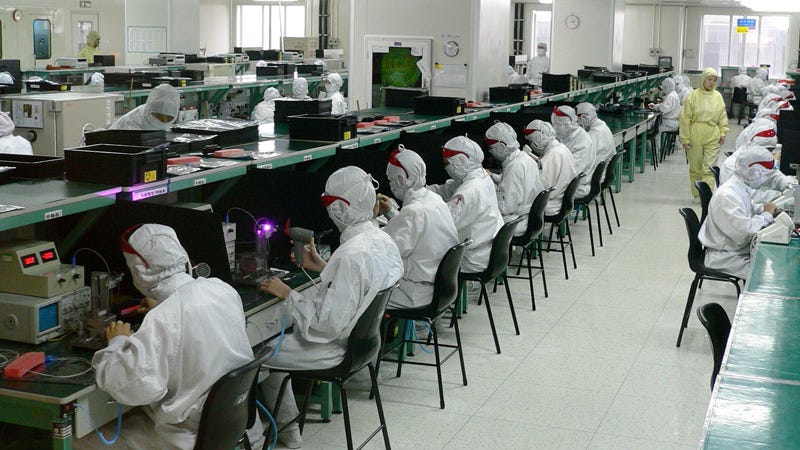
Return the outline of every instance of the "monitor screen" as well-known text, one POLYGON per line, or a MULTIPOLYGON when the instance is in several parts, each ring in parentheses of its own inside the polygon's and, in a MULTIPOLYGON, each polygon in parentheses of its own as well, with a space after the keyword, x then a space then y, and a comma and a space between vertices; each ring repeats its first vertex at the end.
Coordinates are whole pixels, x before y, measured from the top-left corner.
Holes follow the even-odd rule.
POLYGON ((59 303, 57 302, 39 308, 38 313, 38 328, 37 332, 42 333, 58 326, 59 324, 58 309, 59 303))

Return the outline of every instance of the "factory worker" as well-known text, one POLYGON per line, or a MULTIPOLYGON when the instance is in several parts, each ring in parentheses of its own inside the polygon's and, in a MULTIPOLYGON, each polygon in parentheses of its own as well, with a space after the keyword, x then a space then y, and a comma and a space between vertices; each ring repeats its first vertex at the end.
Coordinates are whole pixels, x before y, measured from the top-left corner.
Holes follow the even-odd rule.
POLYGON ((329 73, 324 78, 324 93, 320 93, 320 100, 325 99, 330 99, 332 102, 332 108, 331 113, 335 115, 340 114, 345 114, 347 111, 347 104, 342 93, 340 91, 343 84, 343 78, 337 73, 329 73))
POLYGON ((729 130, 725 104, 720 93, 716 90, 717 74, 713 68, 705 68, 702 73, 701 87, 693 91, 682 106, 679 118, 679 135, 680 141, 686 151, 689 167, 689 179, 691 192, 696 202, 700 202, 694 181, 704 181, 710 186, 714 186, 714 179, 709 167, 717 163, 719 148, 724 142, 725 136, 729 130))
MULTIPOLYGON (((765 119, 770 120, 776 123, 779 118, 779 111, 775 110, 773 105, 773 108, 766 108, 758 110, 755 115, 754 120, 761 119, 765 119)), ((738 137, 737 140, 738 143, 738 137)))
POLYGON ((537 163, 521 151, 516 133, 510 125, 502 122, 495 122, 486 132, 484 136, 484 142, 493 156, 502 164, 502 174, 489 174, 496 186, 497 201, 499 209, 505 223, 520 217, 524 218, 517 226, 515 235, 520 236, 526 231, 530 209, 536 197, 544 188, 541 181, 537 163))
POLYGON ((104 85, 104 77, 103 73, 99 72, 94 72, 91 76, 89 80, 89 85, 102 86, 104 85))
POLYGON ((529 84, 541 87, 543 73, 548 73, 550 69, 550 60, 547 54, 547 44, 540 42, 537 46, 537 55, 532 57, 527 64, 526 75, 529 84))
MULTIPOLYGON (((777 143, 777 139, 776 135, 777 127, 775 122, 766 118, 757 118, 738 135, 735 142, 734 151, 736 151, 743 147, 750 145, 758 145, 766 147, 774 147, 777 143)), ((731 166, 728 176, 732 175, 735 166, 731 166)))
POLYGON ((752 79, 747 73, 747 67, 738 67, 738 74, 731 79, 730 84, 731 88, 742 88, 747 89, 752 79))
POLYGON ((418 154, 399 145, 398 149, 390 154, 386 172, 392 194, 402 203, 402 208, 398 211, 386 196, 379 195, 379 212, 390 220, 383 229, 396 243, 404 265, 404 273, 397 286, 393 291, 389 303, 389 308, 412 308, 426 306, 432 301, 434 289, 433 284, 440 263, 447 250, 458 243, 458 234, 453 218, 447 205, 440 196, 425 188, 426 182, 426 165, 418 154))
POLYGON ((94 63, 94 55, 98 54, 98 50, 100 43, 100 36, 98 32, 91 30, 87 35, 86 41, 86 45, 80 50, 77 56, 79 58, 85 58, 88 63, 94 63))
POLYGON ((531 151, 537 158, 541 167, 541 180, 545 188, 553 187, 554 189, 551 193, 545 211, 545 215, 553 215, 558 213, 561 209, 564 193, 568 185, 578 174, 573 156, 569 149, 556 139, 556 132, 550 123, 539 120, 532 120, 523 131, 531 151))
POLYGON ((282 97, 280 93, 275 87, 269 87, 264 91, 263 100, 256 105, 251 115, 251 119, 263 123, 272 123, 273 121, 275 109, 275 100, 282 97))
POLYGON ((744 279, 748 277, 750 265, 750 250, 752 238, 756 232, 773 221, 775 207, 770 201, 763 204, 755 203, 751 200, 750 190, 759 188, 771 175, 775 170, 772 155, 765 147, 753 146, 739 150, 735 174, 730 179, 719 187, 710 202, 708 215, 699 232, 699 239, 706 248, 705 266, 744 279))
POLYGON ((507 74, 508 82, 509 85, 516 84, 528 84, 528 80, 525 75, 519 74, 513 67, 509 65, 506 70, 507 74))
POLYGON ((678 74, 672 77, 676 83, 676 91, 678 94, 682 106, 686 99, 692 91, 691 85, 688 76, 682 74, 678 74))
POLYGON ((782 96, 774 93, 766 93, 762 98, 758 105, 758 109, 766 108, 768 109, 772 107, 777 104, 781 103, 783 100, 782 96))
POLYGON ((168 84, 161 84, 152 89, 144 105, 140 105, 115 121, 109 128, 113 129, 136 130, 168 130, 177 117, 180 106, 180 94, 174 87, 168 84))
POLYGON ((762 68, 758 68, 752 78, 748 88, 748 93, 747 97, 750 102, 758 104, 760 103, 764 94, 769 93, 766 92, 768 72, 762 68))
POLYGON ((581 198, 589 193, 592 175, 595 167, 596 152, 591 138, 585 130, 578 124, 576 111, 571 107, 562 105, 563 106, 554 107, 551 116, 551 122, 556 132, 556 136, 560 142, 566 146, 572 153, 575 161, 576 169, 585 175, 581 180, 575 195, 576 198, 581 198))
MULTIPOLYGON (((616 153, 616 146, 613 135, 610 129, 604 121, 598 118, 595 106, 586 102, 576 105, 576 111, 578 118, 578 122, 587 132, 592 140, 593 146, 596 152, 595 163, 595 167, 601 162, 609 162, 616 153)), ((601 181, 605 179, 606 174, 604 170, 601 181)), ((677 102, 677 95, 675 99, 677 102)))
MULTIPOLYGON (((276 355, 265 364, 270 367, 295 370, 302 369, 322 369, 334 367, 343 361, 350 333, 363 312, 367 309, 377 293, 396 284, 403 274, 403 264, 397 246, 389 235, 382 231, 371 221, 376 200, 374 181, 370 175, 355 166, 346 166, 336 171, 328 178, 321 201, 329 216, 341 233, 340 244, 327 263, 318 255, 312 243, 304 249, 302 267, 320 273, 317 289, 308 289, 302 292, 293 291, 278 278, 265 281, 258 288, 268 293, 287 300, 285 306, 294 323, 294 332, 285 336, 276 355)), ((272 373, 260 384, 270 407, 274 408, 285 373, 272 373)), ((279 428, 299 413, 289 383, 276 419, 279 428)), ((289 448, 299 448, 301 441, 299 429, 293 425, 278 437, 289 448)))
MULTIPOLYGON (((742 146, 737 146, 737 150, 724 161, 720 168, 720 184, 724 183, 734 175, 741 150, 750 146, 758 146, 766 148, 771 151, 777 168, 779 164, 779 154, 774 153, 777 143, 775 124, 768 119, 758 119, 741 133, 740 136, 745 136, 742 146)), ((760 187, 751 191, 751 198, 756 203, 763 203, 780 197, 783 191, 797 186, 798 182, 796 177, 783 174, 780 170, 773 170, 760 187)))
POLYGON ((670 131, 678 131, 678 122, 681 106, 681 102, 678 94, 675 90, 675 83, 673 79, 669 78, 665 78, 661 83, 662 99, 660 103, 651 105, 652 109, 662 114, 662 122, 659 128, 659 132, 670 131))
MULTIPOLYGON (((205 399, 211 386, 226 373, 253 360, 254 356, 245 329, 245 318, 240 297, 234 288, 216 278, 192 278, 189 257, 172 228, 158 224, 142 224, 128 229, 121 237, 122 250, 135 287, 146 297, 154 300, 155 306, 147 312, 138 331, 131 333, 130 325, 119 321, 111 324, 105 330, 109 346, 96 352, 92 360, 97 386, 121 404, 142 407, 144 412, 125 416, 120 437, 129 448, 193 449, 205 399)), ((255 437, 261 435, 261 425, 257 422, 253 430, 255 437)))
POLYGON ((473 243, 466 248, 460 271, 467 273, 482 272, 488 265, 492 241, 504 222, 498 207, 494 184, 481 165, 484 155, 479 145, 467 137, 457 136, 447 141, 441 150, 447 174, 452 178, 442 185, 429 185, 427 188, 440 195, 448 204, 457 229, 459 242, 471 237, 473 243))
POLYGON ((303 77, 298 77, 293 80, 292 87, 292 94, 291 99, 296 100, 307 100, 311 98, 308 95, 309 90, 307 80, 303 77))
POLYGON ((26 155, 33 155, 33 150, 29 141, 22 137, 13 135, 13 131, 15 130, 15 126, 9 114, 5 112, 0 112, 0 153, 26 155))

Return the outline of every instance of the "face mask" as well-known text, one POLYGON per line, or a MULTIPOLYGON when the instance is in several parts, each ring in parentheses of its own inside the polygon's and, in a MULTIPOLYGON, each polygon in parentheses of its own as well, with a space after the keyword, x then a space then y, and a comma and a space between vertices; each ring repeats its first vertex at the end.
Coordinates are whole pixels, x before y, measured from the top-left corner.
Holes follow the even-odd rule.
POLYGON ((339 218, 344 214, 344 212, 339 204, 340 202, 335 202, 329 206, 328 205, 327 211, 329 216, 339 231, 340 232, 344 231, 347 226, 348 225, 339 218))
POLYGON ((389 185, 390 189, 394 197, 399 201, 404 202, 404 199, 409 189, 405 187, 400 186, 394 179, 389 179, 389 185))
POLYGON ((446 173, 453 179, 457 181, 461 181, 465 178, 467 174, 467 170, 462 170, 458 168, 452 164, 448 164, 445 168, 446 173))
POLYGON ((748 176, 747 184, 752 188, 758 188, 765 183, 771 173, 773 169, 768 169, 759 165, 751 167, 749 171, 748 176))

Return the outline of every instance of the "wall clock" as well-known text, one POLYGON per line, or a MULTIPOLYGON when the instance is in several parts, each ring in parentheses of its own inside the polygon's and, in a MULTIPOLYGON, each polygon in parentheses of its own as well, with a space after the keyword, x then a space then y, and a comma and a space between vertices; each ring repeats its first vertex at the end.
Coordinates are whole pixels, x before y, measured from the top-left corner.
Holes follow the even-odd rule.
POLYGON ((565 25, 568 29, 573 30, 577 29, 580 25, 580 19, 578 16, 573 13, 572 13, 565 18, 565 25))
POLYGON ((443 51, 445 55, 449 57, 453 57, 457 55, 459 51, 459 44, 456 42, 451 40, 451 41, 446 42, 443 46, 443 51))

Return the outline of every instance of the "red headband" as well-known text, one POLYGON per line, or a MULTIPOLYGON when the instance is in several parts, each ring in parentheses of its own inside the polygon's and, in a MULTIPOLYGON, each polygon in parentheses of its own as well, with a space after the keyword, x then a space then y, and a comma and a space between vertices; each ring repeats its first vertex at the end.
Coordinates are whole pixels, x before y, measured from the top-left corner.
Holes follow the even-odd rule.
POLYGON ((760 165, 767 169, 771 170, 775 168, 774 167, 775 163, 773 159, 769 161, 758 161, 750 164, 748 167, 751 167, 755 165, 760 165))
POLYGON ((145 224, 140 223, 132 226, 125 230, 120 236, 120 245, 122 252, 134 255, 140 258, 144 264, 146 269, 148 268, 148 264, 146 260, 130 245, 129 240, 130 236, 138 229, 145 224))
POLYGON ((775 130, 771 128, 770 128, 757 133, 753 136, 753 138, 758 137, 775 137, 776 135, 775 130))
POLYGON ((407 171, 402 165, 397 158, 397 156, 400 152, 399 149, 394 149, 396 150, 392 151, 390 155, 388 160, 389 164, 393 165, 402 169, 406 176, 407 179, 409 176, 407 171))
POLYGON ((461 154, 468 158, 469 160, 469 156, 466 153, 461 151, 448 149, 443 147, 442 150, 442 157, 446 159, 461 154))
POLYGON ((569 115, 559 109, 557 108, 559 107, 554 106, 553 109, 552 113, 560 117, 570 117, 569 115))
POLYGON ((340 200, 344 202, 348 205, 350 205, 349 201, 344 198, 337 196, 328 195, 324 193, 323 193, 320 198, 321 203, 324 209, 325 208, 326 208, 333 203, 338 200, 340 200))

